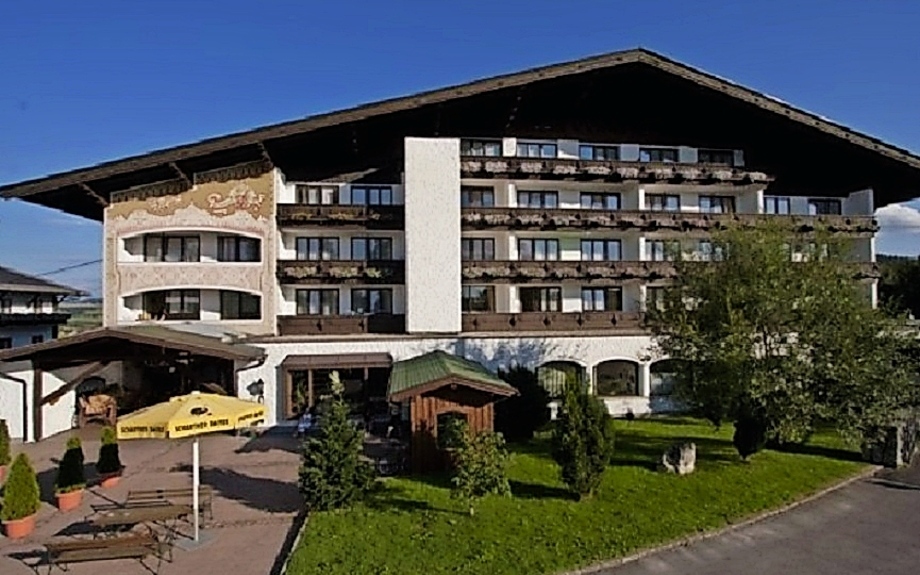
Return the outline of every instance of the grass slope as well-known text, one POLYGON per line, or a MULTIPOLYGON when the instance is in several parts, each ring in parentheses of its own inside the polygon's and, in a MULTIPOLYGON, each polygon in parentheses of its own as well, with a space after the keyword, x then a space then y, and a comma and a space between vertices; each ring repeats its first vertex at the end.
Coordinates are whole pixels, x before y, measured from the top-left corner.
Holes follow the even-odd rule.
POLYGON ((294 550, 289 569, 291 575, 475 574, 490 575, 551 573, 621 556, 691 534, 709 530, 797 499, 863 469, 856 453, 844 449, 835 435, 818 435, 797 453, 763 452, 752 457, 750 463, 741 463, 731 443, 731 427, 716 431, 707 423, 681 417, 617 423, 617 448, 613 465, 607 470, 599 496, 580 503, 571 499, 560 482, 545 440, 512 448, 514 453, 509 471, 513 498, 489 497, 479 504, 474 518, 466 515, 462 504, 450 498, 445 478, 387 479, 382 490, 364 505, 346 512, 313 514, 298 548, 294 550), (697 472, 683 478, 653 471, 654 463, 671 443, 682 440, 695 441, 698 449, 697 472))

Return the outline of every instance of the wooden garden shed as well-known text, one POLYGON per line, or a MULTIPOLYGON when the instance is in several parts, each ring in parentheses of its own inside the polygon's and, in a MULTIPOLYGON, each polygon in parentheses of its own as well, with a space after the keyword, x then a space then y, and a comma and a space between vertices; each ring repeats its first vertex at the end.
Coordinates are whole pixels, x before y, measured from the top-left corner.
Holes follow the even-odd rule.
POLYGON ((411 468, 414 473, 438 470, 444 467, 446 459, 438 444, 438 430, 452 417, 463 417, 473 431, 492 431, 494 422, 494 403, 499 400, 517 394, 516 389, 497 377, 480 364, 437 350, 417 357, 394 363, 388 385, 388 398, 390 402, 408 404, 411 434, 409 447, 411 468))

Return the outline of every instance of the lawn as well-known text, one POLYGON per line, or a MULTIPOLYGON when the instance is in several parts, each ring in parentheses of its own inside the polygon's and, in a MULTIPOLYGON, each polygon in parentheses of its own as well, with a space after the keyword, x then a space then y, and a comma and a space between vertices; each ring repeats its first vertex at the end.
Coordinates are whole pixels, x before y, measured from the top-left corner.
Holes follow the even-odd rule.
POLYGON ((489 497, 480 502, 473 517, 466 514, 463 504, 450 498, 445 477, 385 479, 383 489, 362 506, 343 512, 313 514, 287 571, 293 575, 463 574, 510 575, 553 573, 620 556, 691 534, 710 530, 800 498, 863 469, 856 452, 847 450, 834 434, 819 434, 796 453, 765 451, 754 455, 748 464, 740 461, 731 443, 731 427, 716 431, 710 424, 684 417, 617 422, 617 447, 614 462, 606 472, 600 493, 591 500, 578 502, 569 497, 558 478, 558 468, 550 459, 546 439, 512 447, 513 456, 509 471, 513 497, 489 497), (654 471, 654 464, 668 445, 677 440, 695 441, 698 449, 696 474, 680 477, 654 471))

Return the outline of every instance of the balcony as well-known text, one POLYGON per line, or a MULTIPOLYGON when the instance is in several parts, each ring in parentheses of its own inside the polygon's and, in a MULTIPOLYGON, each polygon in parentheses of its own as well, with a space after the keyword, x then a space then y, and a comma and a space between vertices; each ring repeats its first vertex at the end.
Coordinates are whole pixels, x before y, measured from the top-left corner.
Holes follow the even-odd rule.
POLYGON ((642 322, 642 314, 635 312, 578 312, 572 313, 550 312, 524 312, 522 313, 464 313, 462 317, 462 331, 467 332, 569 332, 613 330, 619 332, 643 333, 642 322))
POLYGON ((344 228, 390 230, 402 230, 404 226, 404 208, 400 205, 373 206, 355 205, 317 205, 295 204, 278 204, 277 209, 277 222, 279 226, 326 226, 344 228))
POLYGON ((359 315, 313 316, 278 316, 278 326, 279 334, 283 336, 300 335, 340 335, 363 334, 394 334, 405 333, 405 315, 399 314, 376 314, 367 316, 359 315))
POLYGON ((522 158, 502 157, 461 157, 461 176, 471 178, 524 179, 531 178, 565 180, 621 182, 632 181, 666 183, 705 184, 736 184, 769 183, 773 178, 761 172, 718 165, 642 162, 635 161, 522 158))
POLYGON ((735 226, 752 227, 769 223, 779 223, 791 231, 799 233, 809 233, 819 229, 834 233, 870 236, 879 230, 878 224, 874 216, 824 215, 818 216, 794 215, 742 214, 736 213, 718 214, 686 212, 570 209, 562 208, 548 209, 498 207, 478 207, 474 208, 462 208, 461 222, 464 229, 555 230, 559 229, 582 230, 625 230, 649 232, 713 232, 735 226))
POLYGON ((70 314, 58 312, 44 313, 22 313, 2 312, 0 315, 0 327, 24 325, 38 325, 63 324, 68 321, 70 314))
POLYGON ((404 260, 348 261, 341 260, 327 261, 300 261, 284 260, 278 262, 277 271, 277 277, 281 283, 290 284, 314 284, 318 283, 339 284, 401 284, 405 283, 404 272, 404 260))

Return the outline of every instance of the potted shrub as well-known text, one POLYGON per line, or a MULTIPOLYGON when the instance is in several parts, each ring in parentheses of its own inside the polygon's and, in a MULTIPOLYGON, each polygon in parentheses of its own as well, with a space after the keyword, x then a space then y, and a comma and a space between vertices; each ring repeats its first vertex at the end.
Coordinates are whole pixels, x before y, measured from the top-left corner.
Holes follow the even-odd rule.
POLYGON ((11 460, 11 453, 10 438, 7 424, 5 419, 0 419, 0 483, 2 483, 6 475, 7 466, 8 466, 11 460))
POLYGON ((35 528, 35 518, 40 506, 40 493, 36 474, 28 458, 24 453, 20 453, 12 465, 9 476, 4 488, 3 505, 0 515, 6 536, 12 539, 18 539, 28 536, 35 528))
POLYGON ((73 437, 67 441, 67 449, 60 463, 55 484, 55 490, 58 503, 58 508, 62 511, 68 511, 81 506, 83 491, 86 484, 84 470, 84 456, 79 438, 73 437))
POLYGON ((123 470, 119 454, 119 447, 116 432, 114 428, 107 426, 102 429, 101 443, 98 459, 96 465, 96 469, 101 478, 101 484, 103 488, 109 488, 114 487, 118 483, 123 470))

